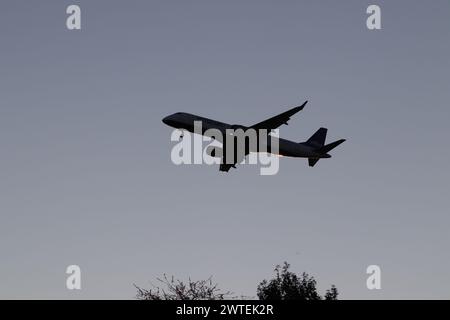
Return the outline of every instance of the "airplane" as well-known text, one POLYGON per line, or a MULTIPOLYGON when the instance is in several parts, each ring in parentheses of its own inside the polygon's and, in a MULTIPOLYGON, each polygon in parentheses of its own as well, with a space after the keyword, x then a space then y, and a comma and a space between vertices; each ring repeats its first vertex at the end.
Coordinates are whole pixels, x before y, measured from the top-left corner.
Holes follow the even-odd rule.
MULTIPOLYGON (((177 112, 162 119, 163 123, 174 128, 188 131, 194 133, 194 121, 201 121, 202 127, 202 135, 205 135, 205 131, 209 129, 216 129, 225 134, 227 129, 235 130, 240 129, 244 130, 249 129, 253 129, 257 130, 264 129, 268 132, 279 127, 284 124, 287 125, 292 116, 302 110, 309 101, 305 101, 302 105, 293 108, 285 112, 248 127, 240 125, 233 125, 183 112, 177 112)), ((331 158, 331 155, 327 153, 345 141, 345 139, 341 139, 331 143, 325 144, 327 129, 322 127, 315 132, 306 142, 295 142, 277 137, 279 146, 277 154, 281 156, 303 158, 307 158, 310 167, 314 167, 317 162, 323 158, 331 158)), ((222 149, 220 171, 228 172, 232 167, 236 169, 236 164, 241 162, 251 152, 259 152, 259 150, 252 150, 246 143, 245 150, 241 155, 244 156, 239 160, 236 155, 233 163, 226 163, 225 159, 226 151, 224 146, 222 149)), ((272 153, 270 149, 270 140, 275 138, 270 135, 266 135, 267 143, 268 148, 264 151, 272 153)), ((216 150, 217 146, 206 152, 211 156, 217 156, 216 150)), ((258 140, 261 139, 258 135, 258 140)))

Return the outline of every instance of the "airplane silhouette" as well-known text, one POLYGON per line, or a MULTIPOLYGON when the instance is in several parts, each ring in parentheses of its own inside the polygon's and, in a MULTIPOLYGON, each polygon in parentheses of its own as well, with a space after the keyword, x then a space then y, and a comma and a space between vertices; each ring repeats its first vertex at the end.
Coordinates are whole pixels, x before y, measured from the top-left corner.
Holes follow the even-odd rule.
MULTIPOLYGON (((289 121, 292 116, 302 110, 308 101, 305 101, 301 106, 295 107, 285 112, 263 121, 249 127, 238 125, 232 125, 187 113, 179 112, 166 117, 161 121, 169 126, 179 129, 183 129, 195 133, 194 121, 200 121, 202 125, 201 135, 205 135, 205 131, 212 129, 220 130, 225 136, 227 129, 235 130, 240 129, 245 130, 250 129, 259 130, 264 129, 268 132, 281 126, 289 121)), ((308 158, 309 166, 313 167, 320 159, 332 157, 327 153, 345 141, 345 139, 341 139, 325 145, 327 130, 326 128, 319 128, 306 142, 296 142, 284 139, 278 138, 278 152, 271 152, 271 140, 275 138, 267 133, 264 138, 258 135, 258 140, 263 139, 267 148, 264 151, 288 157, 308 158)), ((245 147, 245 152, 241 152, 241 157, 238 159, 238 152, 234 152, 235 157, 231 163, 225 160, 226 151, 225 142, 221 149, 217 147, 207 150, 208 154, 213 157, 218 156, 222 158, 219 170, 228 172, 231 167, 236 168, 235 165, 240 162, 251 152, 260 152, 259 147, 259 142, 253 149, 246 140, 245 147)))

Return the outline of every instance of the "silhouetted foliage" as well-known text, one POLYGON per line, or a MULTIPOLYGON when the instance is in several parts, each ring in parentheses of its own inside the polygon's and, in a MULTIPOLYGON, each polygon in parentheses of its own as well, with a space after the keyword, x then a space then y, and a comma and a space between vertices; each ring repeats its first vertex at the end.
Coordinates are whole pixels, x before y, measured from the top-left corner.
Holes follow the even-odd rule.
POLYGON ((156 286, 152 289, 144 289, 135 285, 137 292, 136 298, 140 300, 222 300, 228 298, 230 298, 231 292, 221 292, 217 284, 213 283, 211 277, 206 280, 193 281, 189 278, 187 283, 174 278, 173 276, 169 279, 165 273, 163 278, 156 278, 162 285, 162 287, 156 286))
POLYGON ((301 276, 298 276, 294 273, 289 271, 290 266, 286 261, 282 267, 277 265, 275 269, 275 278, 269 281, 264 280, 258 285, 257 292, 258 298, 261 300, 319 300, 324 299, 329 300, 337 300, 338 292, 334 285, 328 290, 323 298, 317 293, 316 285, 317 283, 313 277, 304 272, 301 276))
POLYGON ((338 291, 334 284, 331 288, 332 289, 328 289, 324 297, 325 300, 339 300, 337 299, 338 295, 338 291))

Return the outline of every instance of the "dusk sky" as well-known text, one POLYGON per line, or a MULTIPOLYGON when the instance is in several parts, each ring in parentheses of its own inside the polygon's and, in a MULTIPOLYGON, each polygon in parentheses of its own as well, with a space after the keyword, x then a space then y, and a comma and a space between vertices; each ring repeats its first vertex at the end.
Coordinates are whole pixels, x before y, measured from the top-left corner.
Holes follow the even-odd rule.
POLYGON ((258 282, 273 276, 274 265, 289 261, 293 272, 306 272, 317 278, 320 294, 335 283, 342 299, 450 299, 450 210, 450 160, 450 1, 267 1, 263 0, 227 1, 117 1, 3 0, 0 15, 0 298, 39 299, 133 299, 136 293, 133 283, 148 288, 163 272, 181 279, 206 279, 211 275, 223 290, 255 298, 258 282), (308 101, 308 105, 279 130, 282 138, 304 142, 320 127, 328 128, 328 142, 343 138, 348 140, 331 152, 333 158, 320 160, 313 169, 305 159, 281 158, 279 174, 261 177, 258 165, 242 165, 223 174, 216 165, 174 165, 170 158, 172 129, 161 122, 162 118, 175 112, 187 112, 229 123, 251 125, 308 101), (71 291, 66 288, 66 267, 73 264, 81 266, 83 289, 71 291), (366 289, 366 267, 373 264, 381 267, 382 290, 366 289), (81 7, 81 30, 66 29, 66 7, 74 3, 81 7), (368 30, 366 8, 371 4, 380 5, 382 30, 368 30))

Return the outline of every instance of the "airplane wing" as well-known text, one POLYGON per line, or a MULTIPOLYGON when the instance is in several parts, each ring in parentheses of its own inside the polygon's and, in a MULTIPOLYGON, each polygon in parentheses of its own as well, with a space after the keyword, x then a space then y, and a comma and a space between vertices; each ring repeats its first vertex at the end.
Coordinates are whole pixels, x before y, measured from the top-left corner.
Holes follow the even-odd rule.
POLYGON ((269 131, 275 129, 284 124, 288 125, 287 124, 288 120, 290 120, 291 116, 302 110, 308 101, 305 101, 302 105, 291 109, 283 113, 251 126, 251 128, 258 130, 261 129, 265 129, 269 131))
POLYGON ((236 168, 236 164, 237 164, 241 163, 248 154, 246 151, 240 159, 236 159, 234 160, 238 160, 233 163, 234 164, 225 163, 225 154, 222 158, 221 164, 220 165, 219 170, 222 171, 228 172, 230 169, 231 168, 236 168))
POLYGON ((221 171, 228 172, 232 167, 235 168, 235 165, 227 164, 222 164, 224 163, 220 164, 219 170, 221 171))

